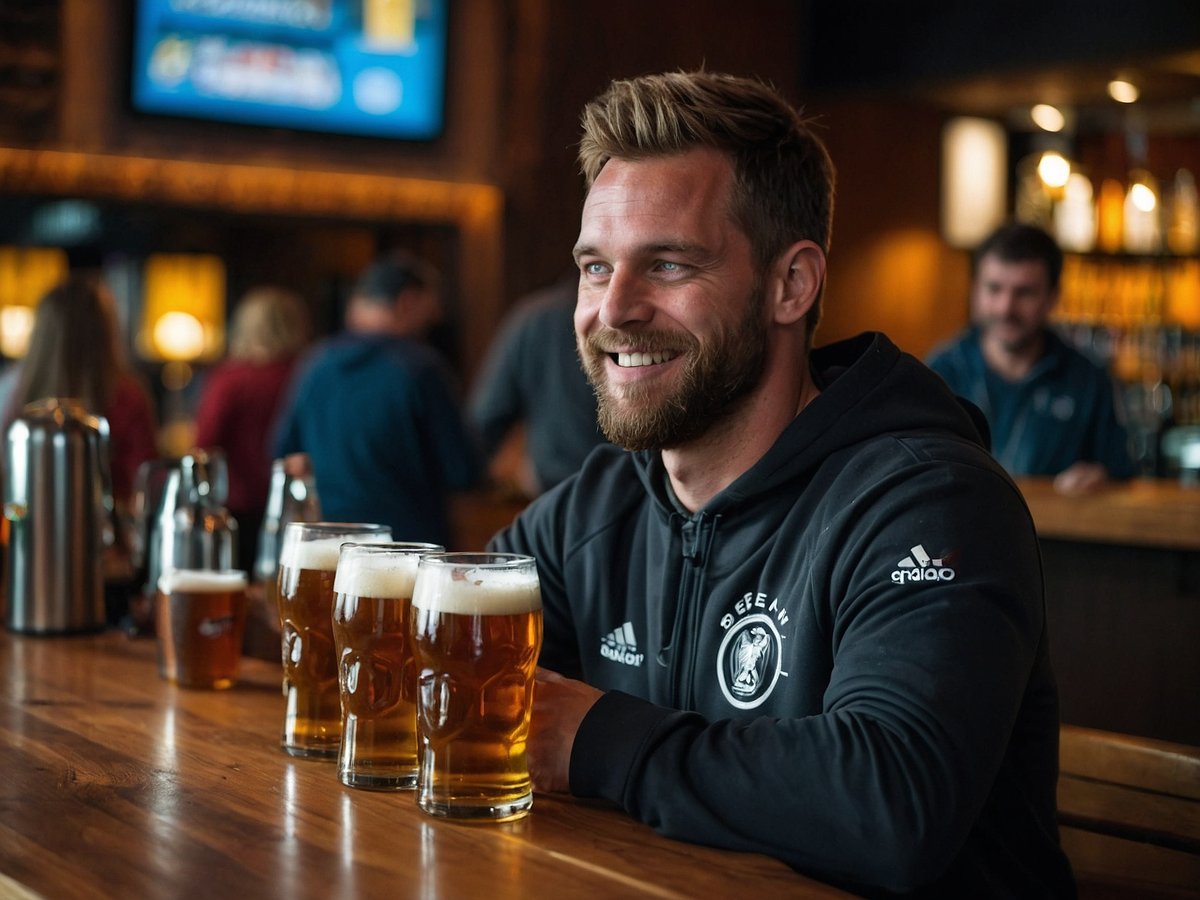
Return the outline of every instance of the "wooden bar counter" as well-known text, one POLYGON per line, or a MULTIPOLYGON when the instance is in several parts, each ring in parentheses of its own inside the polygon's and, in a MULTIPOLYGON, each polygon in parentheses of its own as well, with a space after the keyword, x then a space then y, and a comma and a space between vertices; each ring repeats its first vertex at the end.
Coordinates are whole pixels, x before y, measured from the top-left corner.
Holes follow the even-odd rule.
POLYGON ((1068 497, 1055 492, 1050 479, 1020 479, 1018 483, 1032 513, 1042 549, 1051 655, 1058 679, 1063 721, 1071 724, 1200 746, 1200 489, 1184 487, 1171 480, 1141 479, 1110 485, 1092 493, 1068 497))
POLYGON ((1033 515, 1040 537, 1098 543, 1200 551, 1200 488, 1182 487, 1177 481, 1164 479, 1135 479, 1126 483, 1111 484, 1094 492, 1078 495, 1064 495, 1055 491, 1051 478, 1025 478, 1017 481, 1033 515))
POLYGON ((552 795, 537 795, 531 816, 512 824, 464 825, 429 818, 417 809, 412 793, 373 793, 346 788, 337 781, 334 763, 293 759, 278 749, 282 710, 279 666, 246 658, 241 683, 225 692, 188 691, 158 678, 153 641, 113 633, 55 638, 17 636, 0 630, 0 898, 320 897, 526 898, 535 897, 847 897, 764 856, 720 851, 668 840, 610 808, 552 795))

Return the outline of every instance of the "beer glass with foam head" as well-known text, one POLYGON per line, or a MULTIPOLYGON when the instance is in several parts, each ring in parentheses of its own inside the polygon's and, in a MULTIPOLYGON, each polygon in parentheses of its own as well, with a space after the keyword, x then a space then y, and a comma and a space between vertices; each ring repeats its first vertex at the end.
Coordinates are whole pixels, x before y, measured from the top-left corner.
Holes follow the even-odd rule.
POLYGON ((235 683, 240 663, 246 615, 246 572, 235 570, 174 569, 159 576, 155 600, 155 621, 160 675, 182 687, 224 689, 235 683))
POLYGON ((440 545, 400 542, 396 543, 346 543, 341 546, 334 586, 333 631, 337 656, 342 720, 338 765, 340 782, 352 787, 385 790, 410 789, 416 786, 417 756, 415 709, 416 680, 409 629, 413 588, 421 554, 445 550, 440 545))
POLYGON ((390 530, 385 525, 356 523, 313 523, 293 522, 286 525, 280 556, 277 597, 280 617, 285 711, 281 743, 283 751, 298 757, 336 758, 340 741, 341 716, 336 653, 332 630, 335 573, 341 544, 348 541, 375 542, 391 540, 390 530))
POLYGON ((532 804, 531 780, 526 757, 535 670, 542 639, 541 596, 535 560, 528 556, 492 553, 447 553, 422 556, 413 595, 412 636, 417 675, 417 724, 420 758, 417 791, 418 806, 431 815, 461 818, 508 820, 525 815, 532 804))

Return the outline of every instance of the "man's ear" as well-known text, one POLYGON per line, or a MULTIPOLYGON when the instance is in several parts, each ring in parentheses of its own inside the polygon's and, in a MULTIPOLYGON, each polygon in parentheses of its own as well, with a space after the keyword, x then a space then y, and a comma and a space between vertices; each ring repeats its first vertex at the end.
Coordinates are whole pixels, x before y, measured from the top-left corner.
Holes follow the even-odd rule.
POLYGON ((803 240, 790 245, 778 258, 772 272, 773 293, 771 297, 773 321, 779 324, 792 324, 804 318, 818 297, 825 278, 826 264, 825 253, 813 241, 803 240))

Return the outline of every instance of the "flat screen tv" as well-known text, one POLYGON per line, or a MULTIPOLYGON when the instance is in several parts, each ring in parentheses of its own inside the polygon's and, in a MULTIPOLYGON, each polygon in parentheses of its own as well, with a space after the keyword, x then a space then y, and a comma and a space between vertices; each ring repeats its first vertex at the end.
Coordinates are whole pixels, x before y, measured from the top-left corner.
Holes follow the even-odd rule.
POLYGON ((135 0, 131 101, 138 112, 245 124, 408 140, 437 139, 443 128, 448 0, 135 0))

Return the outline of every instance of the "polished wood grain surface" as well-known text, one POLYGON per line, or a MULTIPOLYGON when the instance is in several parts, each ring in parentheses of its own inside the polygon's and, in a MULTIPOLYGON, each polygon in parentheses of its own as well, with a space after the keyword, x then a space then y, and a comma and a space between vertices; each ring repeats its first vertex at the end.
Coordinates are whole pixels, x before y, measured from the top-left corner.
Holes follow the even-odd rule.
POLYGON ((0 897, 26 896, 27 891, 49 898, 282 897, 564 898, 575 897, 836 897, 845 895, 763 856, 712 850, 662 838, 612 808, 541 794, 527 819, 504 825, 463 825, 432 819, 417 810, 411 793, 371 793, 340 786, 333 763, 292 759, 278 749, 282 709, 279 666, 259 660, 245 659, 242 680, 231 691, 209 692, 179 689, 158 678, 153 641, 114 634, 52 638, 0 634, 0 897))
POLYGON ((1056 491, 1050 478, 1021 478, 1017 482, 1033 516, 1039 535, 1047 538, 1184 550, 1200 550, 1200 488, 1183 487, 1175 480, 1142 478, 1123 483, 1113 483, 1093 492, 1077 495, 1065 495, 1056 491))

